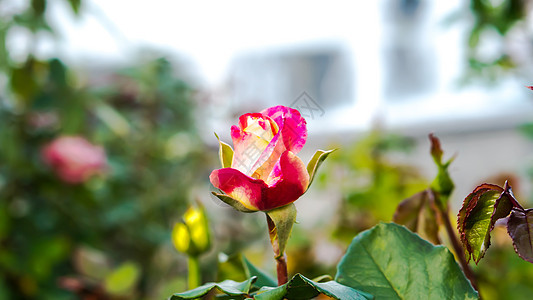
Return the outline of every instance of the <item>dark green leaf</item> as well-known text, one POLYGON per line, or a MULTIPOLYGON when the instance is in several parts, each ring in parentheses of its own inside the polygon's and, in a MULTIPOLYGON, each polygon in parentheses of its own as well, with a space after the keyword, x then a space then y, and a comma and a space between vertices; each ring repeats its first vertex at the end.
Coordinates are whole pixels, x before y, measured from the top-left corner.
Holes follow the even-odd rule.
POLYGON ((507 227, 508 232, 513 241, 513 243, 516 253, 523 259, 529 262, 533 263, 533 209, 522 210, 518 209, 513 209, 511 214, 508 220, 507 227))
POLYGON ((371 294, 378 299, 477 299, 478 295, 457 264, 453 256, 448 249, 442 246, 435 246, 424 240, 404 227, 393 223, 381 223, 371 229, 363 232, 354 238, 347 252, 338 265, 336 280, 340 283, 371 294))
POLYGON ((429 189, 418 193, 409 198, 404 200, 399 204, 393 217, 393 221, 398 224, 406 226, 410 230, 419 234, 423 238, 435 244, 440 244, 440 240, 438 234, 439 224, 438 226, 435 207, 430 198, 432 191, 429 189))
POLYGON ((276 288, 264 288, 257 293, 254 297, 254 299, 261 300, 278 300, 287 299, 291 300, 304 299, 310 299, 317 296, 321 293, 334 299, 344 300, 357 299, 374 299, 371 295, 362 292, 341 284, 335 281, 331 281, 320 283, 315 282, 307 278, 300 274, 296 274, 291 280, 285 284, 276 288))
POLYGON ((317 150, 309 162, 307 166, 307 170, 310 176, 308 188, 310 187, 316 174, 318 169, 322 163, 332 152, 336 151, 336 149, 332 149, 334 150, 326 150, 328 151, 321 150, 317 150))
POLYGON ((273 246, 276 257, 282 256, 285 250, 293 225, 296 220, 296 216, 297 212, 294 203, 286 205, 266 212, 268 218, 273 222, 275 226, 273 230, 269 233, 271 242, 273 246))
POLYGON ((247 260, 245 256, 240 253, 238 253, 228 257, 223 261, 219 263, 218 268, 218 281, 229 279, 242 281, 252 277, 257 277, 257 279, 253 286, 262 287, 266 286, 275 287, 277 286, 277 281, 269 275, 264 272, 256 267, 249 261, 247 260))
POLYGON ((222 282, 218 283, 208 283, 192 290, 187 291, 182 293, 176 293, 171 296, 168 300, 191 299, 195 299, 203 296, 209 293, 211 290, 216 289, 221 292, 227 294, 225 295, 233 296, 232 299, 245 299, 248 295, 250 289, 252 285, 256 280, 256 277, 254 277, 242 282, 236 282, 232 280, 226 280, 222 282))
POLYGON ((253 277, 251 276, 257 277, 257 282, 256 280, 255 285, 261 287, 265 286, 269 286, 273 287, 277 286, 277 281, 269 275, 265 273, 261 270, 256 267, 243 256, 242 258, 247 272, 248 273, 248 277, 253 277))
POLYGON ((251 277, 247 272, 245 264, 243 260, 243 256, 239 253, 232 255, 219 262, 217 270, 217 281, 221 281, 223 280, 230 279, 238 281, 243 281, 251 277))

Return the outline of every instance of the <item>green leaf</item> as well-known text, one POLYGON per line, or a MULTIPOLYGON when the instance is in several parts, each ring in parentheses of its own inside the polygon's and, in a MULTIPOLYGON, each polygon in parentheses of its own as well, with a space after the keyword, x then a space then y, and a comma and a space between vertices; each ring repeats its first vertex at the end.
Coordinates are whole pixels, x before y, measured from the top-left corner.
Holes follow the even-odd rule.
POLYGON ((242 256, 242 259, 249 278, 250 277, 254 276, 258 278, 255 284, 255 285, 261 287, 265 286, 269 286, 273 287, 277 286, 277 280, 272 277, 256 267, 250 262, 247 260, 245 256, 242 256))
POLYGON ((240 253, 238 253, 227 257, 229 256, 225 256, 222 261, 219 262, 218 269, 218 274, 217 278, 219 281, 227 279, 240 280, 244 280, 253 276, 257 277, 257 279, 253 286, 262 287, 266 286, 275 287, 277 286, 277 281, 271 276, 259 269, 250 262, 245 256, 240 253))
POLYGON ((126 262, 121 265, 116 269, 109 274, 105 279, 104 283, 104 287, 107 292, 113 295, 126 295, 131 293, 137 283, 139 279, 141 274, 140 269, 138 265, 132 262, 126 262))
POLYGON ((231 147, 227 144, 221 141, 220 140, 217 134, 215 133, 216 138, 219 142, 219 156, 222 167, 223 168, 230 168, 232 163, 233 155, 233 151, 231 147))
POLYGON ((241 203, 237 200, 227 195, 214 192, 212 192, 212 194, 227 204, 239 211, 249 213, 256 212, 255 210, 251 210, 247 208, 241 203))
POLYGON ((334 299, 344 300, 357 299, 374 299, 371 295, 341 284, 335 281, 331 281, 320 283, 315 282, 307 278, 300 274, 296 274, 291 280, 285 284, 276 288, 262 288, 254 297, 254 299, 259 300, 306 299, 311 299, 317 296, 321 293, 334 299))
POLYGON ((466 251, 467 260, 473 258, 476 264, 484 255, 490 244, 490 234, 497 219, 505 217, 511 212, 515 200, 510 187, 506 184, 506 188, 504 189, 496 185, 488 184, 483 184, 475 188, 473 192, 468 195, 463 202, 463 205, 458 214, 458 229, 461 236, 461 240, 466 251))
POLYGON ((477 299, 478 295, 457 264, 453 256, 448 249, 442 246, 435 246, 424 240, 404 227, 393 223, 380 223, 371 229, 361 233, 354 238, 345 255, 341 260, 337 269, 336 281, 340 283, 373 295, 378 299, 477 299))
POLYGON ((248 295, 253 283, 256 281, 257 277, 253 277, 243 282, 236 282, 232 280, 226 280, 222 282, 218 283, 208 283, 192 290, 187 291, 182 293, 176 293, 171 296, 168 300, 191 299, 195 299, 204 296, 214 289, 226 294, 226 295, 233 296, 232 299, 245 299, 248 295))
POLYGON ((291 233, 293 225, 296 220, 296 216, 297 212, 294 203, 292 203, 287 205, 265 212, 269 220, 273 222, 274 227, 270 233, 269 232, 271 242, 274 248, 276 258, 283 256, 284 251, 291 233))
POLYGON ((405 226, 412 231, 419 234, 423 238, 435 244, 440 244, 439 234, 438 236, 439 226, 437 219, 437 215, 436 208, 432 200, 431 189, 427 189, 414 195, 411 197, 404 200, 399 204, 393 217, 393 222, 405 226))
POLYGON ((316 174, 318 169, 324 160, 333 152, 337 150, 338 149, 335 149, 326 151, 322 150, 317 150, 309 162, 307 166, 307 170, 310 175, 308 188, 310 187, 316 174))
POLYGON ((533 209, 522 210, 518 209, 513 209, 511 214, 508 220, 507 227, 508 233, 513 241, 514 248, 517 254, 523 259, 533 264, 533 209))

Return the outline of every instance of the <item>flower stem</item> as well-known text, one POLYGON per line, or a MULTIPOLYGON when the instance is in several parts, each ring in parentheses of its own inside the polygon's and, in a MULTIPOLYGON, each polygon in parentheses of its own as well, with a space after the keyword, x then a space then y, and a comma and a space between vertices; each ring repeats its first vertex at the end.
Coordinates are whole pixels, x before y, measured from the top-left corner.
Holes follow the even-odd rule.
POLYGON ((278 286, 280 286, 288 282, 288 272, 285 254, 281 256, 276 258, 277 266, 277 268, 278 286))
POLYGON ((288 274, 286 258, 284 253, 279 253, 279 246, 277 237, 275 237, 276 233, 276 228, 274 223, 270 217, 266 215, 268 227, 270 238, 275 255, 275 259, 277 264, 276 271, 277 269, 278 287, 288 282, 288 274))
POLYGON ((201 280, 199 262, 198 256, 189 256, 188 259, 188 289, 193 289, 201 285, 201 280))

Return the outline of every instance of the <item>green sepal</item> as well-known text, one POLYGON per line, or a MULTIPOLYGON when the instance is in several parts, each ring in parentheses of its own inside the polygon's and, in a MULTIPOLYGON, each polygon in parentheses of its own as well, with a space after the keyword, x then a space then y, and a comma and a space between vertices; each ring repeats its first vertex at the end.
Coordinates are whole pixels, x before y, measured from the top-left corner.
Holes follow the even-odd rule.
POLYGON ((317 150, 309 162, 307 166, 307 170, 309 175, 309 183, 307 189, 310 187, 316 174, 318 169, 324 160, 333 152, 337 150, 338 149, 334 149, 330 150, 326 150, 328 151, 321 150, 317 150))
POLYGON ((249 213, 256 212, 256 210, 252 210, 247 208, 241 203, 237 200, 225 194, 221 194, 214 192, 212 192, 212 194, 227 204, 231 206, 235 209, 242 212, 249 213))
POLYGON ((272 221, 275 227, 269 233, 271 242, 274 249, 275 257, 278 258, 282 256, 284 252, 294 224, 296 220, 296 216, 297 212, 294 203, 290 203, 290 204, 265 212, 267 216, 269 222, 272 221))
POLYGON ((275 288, 262 287, 253 298, 257 300, 271 300, 294 299, 311 299, 321 294, 321 293, 333 299, 344 300, 356 300, 373 299, 372 295, 365 293, 339 283, 335 281, 331 281, 320 283, 311 280, 300 274, 297 274, 285 284, 275 288))
POLYGON ((215 289, 227 295, 233 297, 230 299, 246 299, 252 286, 257 279, 255 276, 243 282, 236 282, 232 280, 226 280, 222 282, 218 283, 209 283, 188 291, 180 293, 176 293, 172 295, 169 300, 196 299, 206 295, 212 290, 215 289))
POLYGON ((232 148, 227 144, 221 141, 217 134, 215 132, 215 135, 219 143, 219 158, 223 169, 224 168, 230 168, 231 166, 234 152, 232 148))

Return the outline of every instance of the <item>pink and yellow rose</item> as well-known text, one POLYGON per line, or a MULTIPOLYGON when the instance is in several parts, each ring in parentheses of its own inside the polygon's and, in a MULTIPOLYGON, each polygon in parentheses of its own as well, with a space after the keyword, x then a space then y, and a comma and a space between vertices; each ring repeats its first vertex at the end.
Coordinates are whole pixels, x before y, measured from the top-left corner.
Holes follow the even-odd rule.
POLYGON ((223 168, 213 171, 210 176, 211 183, 226 194, 214 194, 219 198, 239 210, 248 212, 259 211, 268 211, 294 202, 306 191, 319 164, 330 152, 319 151, 307 168, 300 158, 296 155, 303 147, 307 138, 307 132, 306 121, 297 110, 283 106, 276 106, 264 110, 259 113, 248 113, 240 116, 238 125, 231 126, 231 136, 234 146, 234 150, 227 144, 220 142, 220 154, 223 168))

